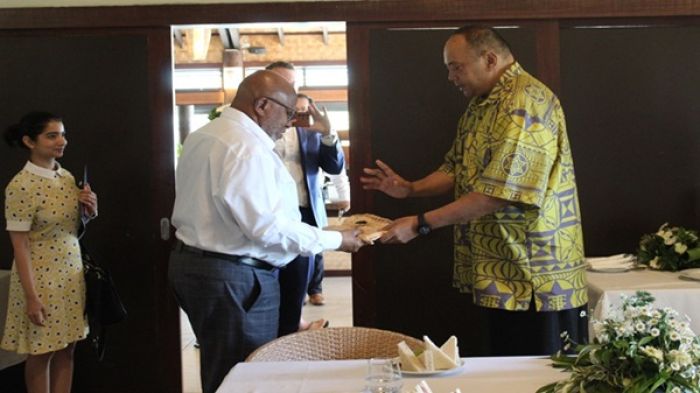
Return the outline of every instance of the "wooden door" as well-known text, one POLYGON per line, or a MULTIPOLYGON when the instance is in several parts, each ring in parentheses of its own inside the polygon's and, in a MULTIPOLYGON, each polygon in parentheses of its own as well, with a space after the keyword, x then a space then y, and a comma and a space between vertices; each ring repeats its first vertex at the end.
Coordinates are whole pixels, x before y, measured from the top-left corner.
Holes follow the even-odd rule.
POLYGON ((562 84, 561 101, 566 112, 580 195, 586 253, 591 256, 635 252, 642 234, 655 232, 665 222, 700 230, 700 101, 696 98, 700 85, 700 51, 694 49, 700 42, 700 29, 696 20, 680 21, 670 24, 641 26, 632 21, 609 28, 600 28, 572 25, 562 30, 561 38, 562 84))
MULTIPOLYGON (((174 194, 170 29, 161 28, 148 30, 27 31, 19 33, 3 32, 0 36, 0 124, 5 128, 30 110, 47 110, 63 116, 69 142, 61 165, 79 177, 85 164, 89 167, 90 183, 99 196, 99 218, 89 225, 86 243, 94 258, 110 270, 129 313, 127 320, 108 329, 106 357, 100 364, 84 343, 76 353, 75 392, 179 392, 181 388, 179 327, 177 308, 168 290, 166 276, 169 246, 160 236, 160 219, 170 215, 174 194)), ((27 157, 24 151, 8 149, 4 144, 0 149, 0 184, 4 186, 23 165, 27 157)), ((9 268, 12 253, 6 234, 0 237, 0 260, 4 268, 9 268)))

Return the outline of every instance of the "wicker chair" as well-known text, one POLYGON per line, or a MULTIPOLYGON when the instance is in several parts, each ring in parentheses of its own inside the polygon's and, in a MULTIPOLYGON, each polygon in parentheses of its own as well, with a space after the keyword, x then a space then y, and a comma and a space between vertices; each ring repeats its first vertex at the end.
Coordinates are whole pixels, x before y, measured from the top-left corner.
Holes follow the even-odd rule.
POLYGON ((404 341, 413 349, 423 348, 423 342, 412 337, 391 331, 360 327, 336 327, 299 332, 276 339, 262 346, 248 356, 246 362, 283 361, 326 360, 365 359, 373 357, 398 357, 397 343, 404 341))

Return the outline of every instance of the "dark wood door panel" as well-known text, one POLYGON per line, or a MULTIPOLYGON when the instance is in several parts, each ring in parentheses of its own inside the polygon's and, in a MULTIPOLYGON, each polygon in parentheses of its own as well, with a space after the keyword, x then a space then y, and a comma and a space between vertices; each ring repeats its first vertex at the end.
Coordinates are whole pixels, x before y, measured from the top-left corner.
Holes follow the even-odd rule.
POLYGON ((585 247, 587 255, 601 255, 634 251, 642 234, 655 231, 665 222, 697 228, 700 224, 700 130, 700 102, 696 97, 700 87, 700 52, 694 49, 700 41, 700 27, 694 26, 648 27, 606 29, 584 28, 562 30, 561 39, 562 102, 566 113, 574 159, 582 211, 585 247))
MULTIPOLYGON (((91 31, 58 33, 36 32, 0 35, 0 124, 5 128, 29 110, 47 110, 63 116, 67 132, 68 146, 61 164, 79 178, 84 164, 89 167, 90 183, 99 196, 100 217, 89 225, 86 243, 94 258, 109 268, 129 313, 126 321, 109 328, 107 353, 103 363, 97 363, 85 344, 81 344, 76 357, 75 392, 176 391, 180 389, 179 345, 177 311, 171 301, 165 280, 168 250, 167 242, 159 240, 159 218, 169 216, 173 198, 172 94, 170 90, 170 29, 108 32, 91 31)), ((12 150, 3 145, 0 149, 0 182, 4 186, 26 161, 25 152, 12 150)), ((12 253, 6 234, 0 237, 0 249, 3 267, 9 267, 12 253)))

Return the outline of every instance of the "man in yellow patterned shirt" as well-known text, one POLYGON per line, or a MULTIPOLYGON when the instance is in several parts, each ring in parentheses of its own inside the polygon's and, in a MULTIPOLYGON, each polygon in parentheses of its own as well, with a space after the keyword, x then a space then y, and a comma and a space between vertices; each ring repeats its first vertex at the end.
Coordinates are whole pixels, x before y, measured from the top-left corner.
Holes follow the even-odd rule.
POLYGON ((587 300, 581 220, 572 159, 563 112, 558 99, 546 86, 526 72, 515 60, 506 42, 491 27, 465 26, 452 34, 444 46, 444 61, 448 71, 448 79, 458 87, 470 102, 460 121, 456 138, 441 167, 423 179, 411 182, 402 178, 383 162, 377 161, 378 168, 366 169, 362 182, 365 189, 377 189, 397 198, 439 195, 454 189, 455 201, 432 211, 396 220, 380 240, 386 243, 404 243, 443 226, 454 225, 454 286, 463 292, 470 292, 491 327, 491 355, 534 355, 555 353, 561 346, 560 332, 567 331, 578 343, 587 339, 587 300), (521 337, 522 340, 504 340, 503 337, 521 337))

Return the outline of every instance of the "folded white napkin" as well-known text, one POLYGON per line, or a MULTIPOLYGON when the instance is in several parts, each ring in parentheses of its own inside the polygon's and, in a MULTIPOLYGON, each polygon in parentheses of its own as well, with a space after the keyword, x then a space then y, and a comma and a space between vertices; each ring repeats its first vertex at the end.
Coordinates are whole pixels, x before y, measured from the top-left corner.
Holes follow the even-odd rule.
POLYGON ((630 254, 618 254, 605 257, 594 257, 586 258, 586 260, 590 266, 594 269, 604 269, 627 268, 633 268, 636 261, 635 256, 630 254))

